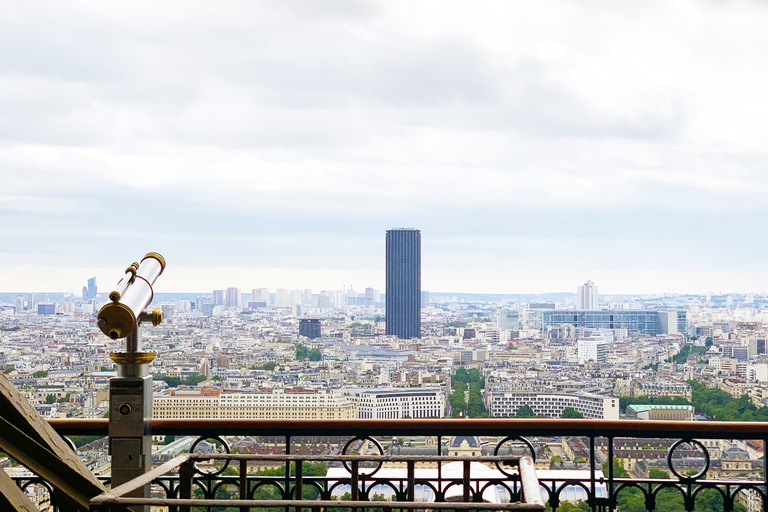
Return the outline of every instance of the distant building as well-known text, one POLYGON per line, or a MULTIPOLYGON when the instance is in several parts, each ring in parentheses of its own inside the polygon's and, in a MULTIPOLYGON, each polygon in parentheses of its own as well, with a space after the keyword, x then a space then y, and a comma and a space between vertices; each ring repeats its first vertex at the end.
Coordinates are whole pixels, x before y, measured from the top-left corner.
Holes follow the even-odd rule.
POLYGON ((356 406, 358 412, 357 417, 361 419, 386 419, 415 418, 439 418, 444 416, 446 406, 444 388, 440 387, 422 387, 418 388, 351 388, 343 391, 348 396, 356 406))
POLYGON ((532 408, 536 416, 551 417, 561 417, 564 408, 570 407, 581 413, 585 418, 600 419, 619 419, 619 400, 616 398, 584 393, 574 394, 542 393, 511 391, 494 391, 486 393, 486 405, 491 417, 514 417, 519 408, 526 405, 532 408))
POLYGON ((685 332, 684 328, 680 330, 680 322, 685 323, 685 312, 673 312, 653 310, 606 310, 602 311, 588 310, 571 311, 567 310, 545 310, 542 314, 542 320, 544 328, 552 328, 565 324, 592 329, 626 329, 630 335, 644 335, 673 334, 679 332, 685 332), (678 324, 669 321, 669 315, 677 316, 678 324), (661 321, 660 316, 665 316, 665 322, 661 321))
POLYGON ((694 421, 694 410, 693 406, 687 405, 649 405, 633 404, 627 406, 627 419, 656 420, 694 421))
POLYGON ((252 295, 251 299, 255 302, 264 302, 268 304, 270 300, 270 291, 266 288, 257 288, 252 290, 252 295))
POLYGON ((355 407, 348 398, 337 392, 308 390, 300 388, 292 388, 258 391, 242 391, 205 388, 193 389, 173 389, 154 396, 152 418, 159 419, 173 418, 178 419, 188 418, 197 419, 277 418, 288 419, 352 419, 356 417, 355 407))
POLYGON ((365 306, 372 306, 379 302, 379 295, 378 291, 370 287, 365 289, 365 306))
POLYGON ((402 339, 417 338, 421 337, 421 311, 421 235, 420 230, 409 228, 399 228, 386 231, 386 334, 396 336, 402 339))
POLYGON ((24 309, 24 297, 21 295, 17 295, 15 301, 15 314, 19 314, 23 313, 24 309))
POLYGON ((582 338, 577 341, 577 355, 580 363, 593 362, 599 364, 603 364, 607 362, 608 348, 608 344, 603 336, 598 335, 582 338))
POLYGON ((576 309, 581 310, 593 310, 598 309, 598 290, 597 285, 588 280, 584 285, 577 286, 577 300, 576 309))
POLYGON ((228 287, 226 291, 225 305, 232 307, 241 307, 241 293, 239 288, 233 287, 228 287))
POLYGON ((95 299, 97 295, 97 290, 96 277, 93 277, 87 280, 87 286, 83 287, 82 293, 82 297, 84 301, 88 300, 95 299))
POLYGON ((321 324, 319 319, 299 319, 299 335, 304 336, 311 339, 316 339, 321 337, 321 324))
POLYGON ((42 304, 38 304, 37 309, 38 314, 43 315, 55 315, 56 311, 56 307, 55 304, 48 304, 44 303, 42 304))
POLYGON ((282 289, 278 288, 280 289, 276 289, 275 300, 275 307, 290 307, 290 294, 288 289, 282 289))
POLYGON ((213 305, 223 305, 224 303, 224 290, 213 290, 213 305))

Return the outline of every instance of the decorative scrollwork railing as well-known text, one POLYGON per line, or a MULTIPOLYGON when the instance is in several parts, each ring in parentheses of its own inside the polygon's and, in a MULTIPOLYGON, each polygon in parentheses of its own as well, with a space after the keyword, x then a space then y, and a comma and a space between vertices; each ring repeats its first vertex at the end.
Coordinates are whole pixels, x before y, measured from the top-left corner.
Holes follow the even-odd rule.
MULTIPOLYGON (((328 421, 304 420, 154 420, 152 426, 154 435, 198 436, 198 448, 204 439, 215 440, 221 444, 212 460, 227 458, 227 436, 267 437, 282 440, 281 456, 291 456, 294 439, 323 436, 347 437, 346 449, 352 449, 357 442, 382 438, 417 436, 433 438, 434 455, 413 459, 414 464, 433 462, 442 472, 448 463, 444 447, 452 436, 476 436, 496 439, 486 450, 491 455, 513 455, 513 447, 536 458, 544 439, 565 439, 563 446, 573 444, 575 459, 582 458, 582 469, 565 472, 538 470, 539 480, 547 505, 557 511, 565 501, 583 501, 595 512, 621 509, 631 502, 635 510, 638 502, 647 510, 655 510, 662 500, 676 500, 681 510, 692 511, 700 509, 699 502, 706 498, 711 509, 729 512, 768 510, 764 447, 768 441, 768 423, 750 422, 686 422, 668 421, 501 419, 463 420, 444 419, 440 420, 346 420, 328 421), (747 460, 727 460, 728 444, 749 440, 754 449, 747 460), (653 461, 643 455, 660 455, 653 461), (741 472, 739 464, 750 468, 741 472), (431 461, 432 456, 443 461, 431 461)), ((246 479, 217 470, 208 474, 195 472, 190 481, 198 496, 215 500, 217 491, 225 487, 240 494, 242 485, 246 485, 246 496, 253 498, 259 489, 273 489, 276 496, 295 499, 295 460, 283 460, 286 470, 283 475, 248 474, 246 479)), ((386 486, 397 499, 408 493, 408 477, 375 475, 370 467, 358 474, 356 495, 368 500, 386 486)), ((54 420, 51 424, 63 435, 106 434, 108 424, 102 420, 54 420)), ((299 489, 315 489, 317 496, 332 497, 329 488, 340 489, 339 478, 334 478, 329 470, 329 476, 303 475, 299 489)), ((166 497, 176 497, 180 491, 181 475, 167 475, 155 481, 166 497)), ((368 457, 368 462, 381 462, 375 458, 386 456, 385 448, 371 443, 378 455, 368 457)), ((432 483, 434 498, 445 499, 446 489, 432 483)), ((498 472, 506 467, 496 467, 494 460, 484 460, 484 464, 498 472)), ((513 484, 509 488, 509 500, 520 494, 513 484)), ((345 462, 351 471, 353 460, 327 462, 333 464, 345 462)), ((355 487, 351 481, 344 484, 350 493, 355 487)), ((483 477, 474 476, 474 490, 483 477)), ((424 481, 422 487, 426 494, 430 482, 424 481)), ((344 503, 349 508, 357 507, 357 502, 344 503)))

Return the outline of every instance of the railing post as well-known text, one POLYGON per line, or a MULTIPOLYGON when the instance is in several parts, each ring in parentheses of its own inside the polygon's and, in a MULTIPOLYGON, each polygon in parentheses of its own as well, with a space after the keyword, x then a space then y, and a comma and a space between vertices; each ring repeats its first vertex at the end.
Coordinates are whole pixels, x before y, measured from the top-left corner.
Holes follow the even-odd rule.
MULTIPOLYGON (((285 493, 284 499, 289 499, 288 495, 290 487, 290 474, 291 464, 289 459, 285 463, 284 493, 285 493)), ((285 436, 286 441, 285 452, 286 456, 291 454, 291 438, 290 434, 285 436)), ((287 506, 284 508, 285 512, 289 512, 290 508, 287 506)))
MULTIPOLYGON (((194 471, 194 459, 190 459, 182 464, 179 471, 179 499, 191 499, 192 495, 192 483, 194 471)), ((191 507, 188 505, 181 505, 179 508, 179 512, 190 512, 191 507)))
POLYGON ((598 506, 598 502, 596 494, 596 472, 595 449, 595 435, 589 435, 590 443, 590 494, 588 502, 591 506, 593 512, 597 512, 598 506))
MULTIPOLYGON (((296 460, 295 464, 294 497, 295 500, 303 500, 303 460, 296 460)), ((295 511, 297 512, 301 512, 301 508, 296 508, 295 511)))
MULTIPOLYGON (((244 500, 248 499, 248 492, 247 469, 247 459, 241 459, 239 466, 240 477, 239 486, 240 499, 244 500)), ((249 507, 245 506, 240 507, 240 512, 249 512, 249 507)))
POLYGON ((768 447, 768 437, 763 437, 763 477, 764 475, 763 489, 762 506, 763 512, 768 512, 768 447))
POLYGON ((465 503, 470 502, 470 460, 463 461, 463 500, 465 503))
POLYGON ((407 501, 415 502, 415 461, 411 460, 407 460, 407 501))
POLYGON ((616 507, 616 500, 614 494, 615 487, 614 484, 614 438, 611 436, 606 438, 608 445, 608 483, 607 488, 610 510, 614 511, 616 507))
MULTIPOLYGON (((351 467, 352 471, 351 478, 351 500, 356 502, 359 498, 359 463, 356 459, 352 461, 351 467)), ((352 512, 356 512, 358 508, 351 508, 352 512)))

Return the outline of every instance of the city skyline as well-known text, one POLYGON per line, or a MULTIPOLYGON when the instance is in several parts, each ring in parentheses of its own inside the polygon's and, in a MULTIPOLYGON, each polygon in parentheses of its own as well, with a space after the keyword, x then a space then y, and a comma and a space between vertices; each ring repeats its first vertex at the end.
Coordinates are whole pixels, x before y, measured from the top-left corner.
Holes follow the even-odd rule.
POLYGON ((113 284, 129 261, 152 249, 169 259, 165 291, 206 290, 222 286, 339 288, 343 284, 384 288, 381 232, 394 225, 418 225, 424 234, 423 288, 494 293, 563 291, 592 278, 606 294, 768 290, 768 270, 764 269, 767 174, 762 125, 768 106, 763 99, 768 80, 761 65, 767 44, 768 5, 756 2, 661 2, 652 6, 614 3, 453 3, 449 10, 433 3, 387 2, 194 5, 138 2, 123 6, 9 4, 0 22, 0 38, 9 52, 0 68, 0 184, 0 290, 81 291, 85 279, 96 276, 102 289, 113 284), (115 224, 115 204, 128 221, 115 224))

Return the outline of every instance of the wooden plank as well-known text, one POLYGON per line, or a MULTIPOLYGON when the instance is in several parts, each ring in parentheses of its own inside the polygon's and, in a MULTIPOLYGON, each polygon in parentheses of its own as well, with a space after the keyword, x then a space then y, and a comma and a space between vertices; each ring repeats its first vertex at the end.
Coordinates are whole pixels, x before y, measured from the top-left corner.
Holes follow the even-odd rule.
POLYGON ((2 372, 0 372, 0 415, 20 430, 43 446, 97 487, 104 491, 104 486, 99 482, 83 462, 60 435, 41 417, 2 372))
POLYGON ((65 509, 79 510, 88 508, 90 499, 100 493, 100 489, 94 486, 68 465, 38 443, 27 436, 4 418, 0 418, 0 449, 39 476, 50 483, 53 487, 61 492, 57 498, 62 498, 66 504, 65 509), (68 507, 71 502, 77 503, 77 507, 68 507))
POLYGON ((39 512, 33 503, 4 470, 0 467, 0 510, 4 511, 19 512, 39 512))
POLYGON ((90 503, 97 504, 102 502, 109 498, 121 497, 135 490, 172 471, 191 458, 191 454, 184 453, 177 456, 158 467, 113 489, 106 491, 98 496, 94 497, 90 503))
POLYGON ((103 492, 105 488, 95 477, 68 444, 34 409, 12 384, 4 374, 0 373, 0 437, 5 439, 3 449, 19 462, 49 482, 60 491, 56 497, 61 512, 73 512, 88 509, 87 500, 103 492))

